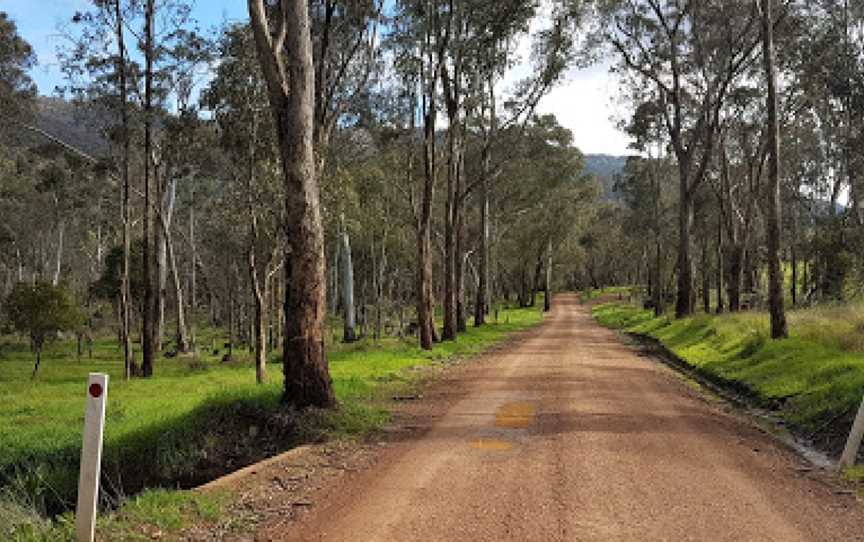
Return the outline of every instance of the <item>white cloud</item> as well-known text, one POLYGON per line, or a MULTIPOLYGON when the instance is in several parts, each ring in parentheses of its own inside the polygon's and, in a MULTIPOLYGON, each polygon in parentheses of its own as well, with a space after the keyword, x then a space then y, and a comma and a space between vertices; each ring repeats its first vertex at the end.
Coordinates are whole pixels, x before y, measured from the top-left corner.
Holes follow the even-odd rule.
POLYGON ((538 107, 538 112, 546 114, 554 114, 561 124, 573 132, 575 145, 585 153, 594 154, 598 153, 622 155, 634 153, 627 148, 630 139, 616 127, 616 122, 621 118, 626 116, 626 112, 617 104, 618 84, 616 77, 609 73, 608 65, 599 65, 572 73, 567 80, 542 99, 538 107))
MULTIPOLYGON (((629 138, 616 128, 616 122, 628 115, 617 102, 619 85, 616 76, 610 73, 610 63, 602 62, 583 69, 570 71, 564 80, 539 102, 537 112, 544 114, 554 114, 562 125, 573 132, 575 145, 584 153, 624 155, 634 153, 628 148, 629 138)), ((530 56, 532 42, 537 33, 550 24, 551 19, 547 12, 532 20, 528 34, 521 36, 515 47, 516 57, 520 62, 508 71, 497 87, 497 93, 502 99, 509 94, 520 80, 530 76, 533 69, 530 56)))

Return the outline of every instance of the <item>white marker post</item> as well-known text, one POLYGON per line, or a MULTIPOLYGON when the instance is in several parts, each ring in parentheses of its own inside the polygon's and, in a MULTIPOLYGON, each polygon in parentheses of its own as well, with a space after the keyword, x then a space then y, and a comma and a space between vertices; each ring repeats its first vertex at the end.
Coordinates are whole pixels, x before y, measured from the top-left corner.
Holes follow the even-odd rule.
POLYGON ((864 436, 864 401, 863 399, 859 408, 842 455, 839 464, 839 468, 850 467, 855 465, 856 460, 861 443, 864 436))
POLYGON ((107 394, 108 375, 99 373, 91 373, 89 377, 85 413, 85 419, 81 457, 78 495, 76 513, 76 542, 92 542, 94 538, 100 479, 106 398, 107 394))

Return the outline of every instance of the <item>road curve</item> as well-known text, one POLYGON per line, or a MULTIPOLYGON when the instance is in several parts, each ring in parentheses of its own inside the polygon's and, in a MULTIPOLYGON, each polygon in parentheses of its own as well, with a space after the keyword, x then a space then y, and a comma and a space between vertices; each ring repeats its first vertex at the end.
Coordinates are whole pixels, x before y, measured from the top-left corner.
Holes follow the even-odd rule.
POLYGON ((463 391, 424 431, 395 443, 373 467, 349 478, 303 520, 270 539, 312 541, 555 541, 666 540, 733 541, 864 540, 864 512, 853 496, 841 494, 820 475, 807 472, 798 458, 753 427, 700 398, 669 370, 620 342, 615 333, 597 326, 575 296, 560 295, 544 324, 489 360, 470 365, 458 378, 463 391))

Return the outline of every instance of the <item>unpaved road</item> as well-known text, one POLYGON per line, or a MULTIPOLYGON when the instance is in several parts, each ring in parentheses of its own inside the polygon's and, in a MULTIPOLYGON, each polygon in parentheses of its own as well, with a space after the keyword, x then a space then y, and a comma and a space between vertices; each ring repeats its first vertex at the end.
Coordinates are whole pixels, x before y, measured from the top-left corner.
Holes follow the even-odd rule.
POLYGON ((752 426, 703 399, 661 365, 620 342, 615 333, 597 326, 574 296, 558 296, 555 309, 542 326, 501 352, 464 370, 457 383, 465 389, 422 431, 391 445, 373 466, 348 476, 300 521, 276 530, 258 532, 263 539, 319 541, 443 541, 670 540, 731 541, 864 540, 864 512, 855 497, 841 493, 820 474, 808 473, 800 459, 752 426))

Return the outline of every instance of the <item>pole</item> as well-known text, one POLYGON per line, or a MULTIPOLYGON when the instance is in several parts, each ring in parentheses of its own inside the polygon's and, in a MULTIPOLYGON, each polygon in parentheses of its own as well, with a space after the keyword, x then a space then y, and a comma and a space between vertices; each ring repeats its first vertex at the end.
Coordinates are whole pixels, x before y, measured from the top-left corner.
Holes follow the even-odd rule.
POLYGON ((862 440, 864 436, 864 401, 863 399, 855 419, 842 455, 838 466, 841 468, 854 466, 862 440))
POLYGON ((94 538, 101 466, 106 398, 107 394, 108 374, 91 373, 88 381, 87 400, 85 408, 85 419, 81 457, 78 496, 76 511, 76 542, 92 542, 94 538))

